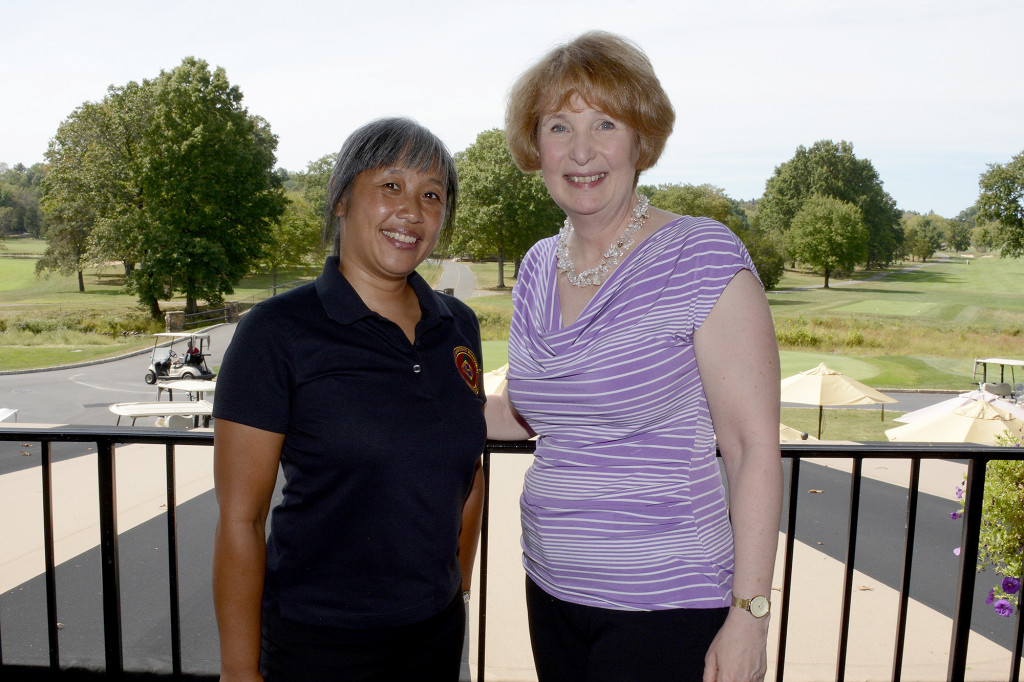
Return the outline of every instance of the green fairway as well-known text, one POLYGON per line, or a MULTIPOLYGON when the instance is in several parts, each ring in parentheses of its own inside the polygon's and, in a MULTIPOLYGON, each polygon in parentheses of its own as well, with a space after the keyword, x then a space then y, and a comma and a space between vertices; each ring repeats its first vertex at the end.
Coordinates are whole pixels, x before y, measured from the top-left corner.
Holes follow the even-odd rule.
MULTIPOLYGON (((779 340, 782 377, 812 368, 821 363, 877 388, 925 388, 965 390, 977 385, 972 373, 975 356, 1024 357, 1024 298, 1017 293, 1024 274, 1024 261, 981 256, 970 259, 958 258, 894 268, 883 273, 858 271, 845 278, 833 279, 830 289, 823 289, 820 274, 787 271, 778 289, 768 294, 779 340)), ((85 338, 74 334, 76 316, 145 316, 133 296, 123 292, 123 271, 116 265, 85 271, 85 292, 78 292, 76 276, 36 277, 34 258, 0 256, 0 370, 61 364, 76 359, 117 355, 140 341, 95 334, 85 338)), ((507 362, 507 336, 512 307, 510 289, 496 291, 499 265, 495 262, 470 263, 480 289, 495 291, 493 295, 470 298, 467 302, 478 314, 484 341, 484 371, 493 369, 507 362)), ((274 293, 275 278, 267 274, 245 278, 230 298, 249 304, 274 293)), ((37 240, 8 240, 6 254, 40 255, 46 244, 37 240)), ((293 282, 314 278, 320 267, 277 274, 277 291, 293 282)), ((426 263, 420 271, 431 283, 439 279, 440 267, 426 263)), ((505 263, 505 286, 512 287, 513 262, 505 263)), ((181 298, 160 303, 165 310, 183 307, 181 298)), ((130 319, 118 328, 130 328, 130 319)))
POLYGON ((834 286, 823 290, 820 277, 815 288, 803 289, 790 288, 812 286, 804 278, 794 281, 787 276, 769 296, 774 315, 786 317, 833 315, 852 317, 864 314, 883 317, 912 317, 916 322, 937 324, 948 322, 1024 330, 1024 298, 1020 294, 1020 284, 1024 271, 1024 260, 982 257, 967 261, 957 260, 930 262, 916 270, 904 271, 895 268, 879 279, 871 279, 879 273, 857 273, 869 276, 845 286, 834 286))

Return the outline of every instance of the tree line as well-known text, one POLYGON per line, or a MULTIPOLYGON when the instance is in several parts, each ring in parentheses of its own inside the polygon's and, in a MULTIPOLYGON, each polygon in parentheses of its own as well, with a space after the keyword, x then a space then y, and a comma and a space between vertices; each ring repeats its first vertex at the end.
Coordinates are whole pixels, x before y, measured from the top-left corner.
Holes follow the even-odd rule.
MULTIPOLYGON (((246 274, 321 263, 325 248, 321 238, 327 186, 335 155, 328 153, 296 172, 274 167, 277 140, 266 121, 246 110, 240 89, 230 84, 222 68, 211 69, 206 62, 189 56, 177 67, 148 80, 110 87, 101 101, 83 103, 61 123, 45 154, 45 164, 0 166, 0 235, 26 234, 47 239, 47 250, 37 264, 38 273, 78 274, 80 290, 84 290, 83 269, 112 261, 123 265, 125 285, 154 316, 161 316, 160 303, 178 293, 185 296, 187 313, 196 310, 200 300, 216 306, 246 274)), ((763 196, 753 201, 736 200, 714 185, 668 184, 638 186, 657 207, 679 214, 706 216, 724 223, 746 244, 766 288, 777 284, 786 264, 806 266, 822 274, 827 288, 830 278, 858 267, 879 268, 910 258, 927 259, 939 250, 996 249, 1009 258, 1024 255, 1024 151, 1006 165, 992 164, 980 178, 978 202, 953 218, 900 212, 869 160, 856 157, 851 142, 824 140, 800 148, 767 179, 763 196)), ((482 131, 474 143, 454 155, 460 176, 460 204, 451 246, 451 254, 499 260, 499 286, 505 286, 505 265, 511 264, 513 278, 527 249, 539 239, 556 233, 564 216, 547 194, 540 174, 522 174, 511 160, 501 129, 482 131)))

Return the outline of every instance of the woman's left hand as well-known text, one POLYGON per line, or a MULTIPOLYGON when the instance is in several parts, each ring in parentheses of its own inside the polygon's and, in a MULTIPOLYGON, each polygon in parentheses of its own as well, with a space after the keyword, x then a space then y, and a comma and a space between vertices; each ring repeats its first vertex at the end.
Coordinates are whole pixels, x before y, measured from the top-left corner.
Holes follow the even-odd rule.
POLYGON ((711 645, 705 658, 703 682, 761 682, 764 678, 767 668, 767 637, 769 616, 758 620, 746 612, 731 607, 730 613, 711 645))

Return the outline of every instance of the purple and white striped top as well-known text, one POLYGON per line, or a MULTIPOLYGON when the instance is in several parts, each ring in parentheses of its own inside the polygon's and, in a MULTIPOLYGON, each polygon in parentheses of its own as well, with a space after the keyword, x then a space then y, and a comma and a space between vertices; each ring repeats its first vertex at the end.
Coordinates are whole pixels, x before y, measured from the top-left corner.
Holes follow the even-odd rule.
POLYGON ((514 310, 509 343, 509 390, 515 407, 539 436, 535 458, 527 473, 521 501, 523 562, 529 576, 548 593, 567 602, 624 610, 728 607, 733 571, 733 542, 715 450, 713 429, 694 354, 693 336, 735 274, 744 268, 757 273, 742 243, 727 228, 713 220, 686 216, 670 222, 639 244, 613 272, 575 322, 563 329, 556 287, 555 237, 537 242, 525 257, 513 292, 514 310))

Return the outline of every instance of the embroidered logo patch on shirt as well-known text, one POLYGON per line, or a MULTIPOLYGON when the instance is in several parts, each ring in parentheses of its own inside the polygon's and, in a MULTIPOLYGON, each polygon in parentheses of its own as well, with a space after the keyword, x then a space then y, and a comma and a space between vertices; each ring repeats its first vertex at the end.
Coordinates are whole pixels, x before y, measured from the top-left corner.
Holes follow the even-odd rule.
POLYGON ((463 346, 459 346, 454 349, 454 359, 457 370, 467 384, 475 393, 479 393, 479 384, 480 370, 479 363, 473 352, 469 349, 463 346))

